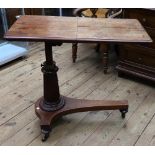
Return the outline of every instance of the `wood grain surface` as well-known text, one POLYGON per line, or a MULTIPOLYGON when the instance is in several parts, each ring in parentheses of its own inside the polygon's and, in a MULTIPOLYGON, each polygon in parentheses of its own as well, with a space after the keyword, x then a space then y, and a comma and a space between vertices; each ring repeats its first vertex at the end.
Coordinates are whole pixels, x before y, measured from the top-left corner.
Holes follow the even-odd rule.
POLYGON ((94 18, 71 17, 62 17, 48 16, 26 15, 27 16, 23 16, 15 22, 5 35, 4 38, 8 40, 28 40, 43 41, 50 40, 54 41, 71 42, 150 42, 152 41, 138 20, 134 19, 106 19, 98 18, 94 19, 94 18))

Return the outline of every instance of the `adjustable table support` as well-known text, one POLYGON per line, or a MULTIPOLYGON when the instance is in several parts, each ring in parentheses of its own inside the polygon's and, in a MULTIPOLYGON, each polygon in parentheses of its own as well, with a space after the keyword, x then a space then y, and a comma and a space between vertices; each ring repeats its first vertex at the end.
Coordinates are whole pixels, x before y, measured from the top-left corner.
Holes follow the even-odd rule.
POLYGON ((128 109, 128 103, 126 100, 122 101, 114 101, 94 100, 90 100, 76 99, 70 98, 60 95, 57 74, 58 68, 53 60, 52 50, 52 46, 61 45, 61 43, 57 43, 45 42, 45 51, 46 61, 41 65, 43 74, 44 84, 44 96, 39 99, 35 104, 35 111, 37 115, 40 119, 41 123, 40 123, 42 135, 43 135, 42 140, 43 141, 45 141, 49 136, 50 130, 51 132, 52 123, 55 119, 64 115, 72 113, 89 111, 102 110, 116 110, 116 109, 120 110, 121 114, 122 114, 122 118, 125 118, 125 114, 127 113, 128 109))

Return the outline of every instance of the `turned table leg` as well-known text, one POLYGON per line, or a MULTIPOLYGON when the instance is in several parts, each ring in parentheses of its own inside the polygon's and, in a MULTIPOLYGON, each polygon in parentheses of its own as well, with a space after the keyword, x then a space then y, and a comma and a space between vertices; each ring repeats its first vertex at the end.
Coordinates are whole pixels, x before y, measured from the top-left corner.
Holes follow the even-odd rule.
POLYGON ((102 56, 102 60, 103 64, 104 74, 107 74, 108 68, 108 56, 109 52, 108 54, 109 50, 110 47, 108 43, 104 43, 102 44, 101 45, 101 49, 100 47, 101 51, 100 49, 102 56))
POLYGON ((76 62, 77 54, 77 50, 78 44, 76 43, 72 43, 72 59, 74 64, 76 62))

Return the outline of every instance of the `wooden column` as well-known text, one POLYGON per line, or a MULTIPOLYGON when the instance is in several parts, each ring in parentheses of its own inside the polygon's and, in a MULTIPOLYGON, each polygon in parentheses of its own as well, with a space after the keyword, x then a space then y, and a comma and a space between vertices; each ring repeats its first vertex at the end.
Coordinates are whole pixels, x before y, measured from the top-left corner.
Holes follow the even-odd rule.
POLYGON ((57 73, 58 69, 58 68, 53 60, 52 47, 52 45, 57 45, 50 42, 45 42, 45 53, 46 61, 41 65, 42 69, 41 69, 43 73, 44 91, 44 101, 40 103, 40 106, 43 110, 48 111, 54 111, 59 109, 63 107, 64 106, 64 102, 63 97, 60 96, 58 81, 57 73))

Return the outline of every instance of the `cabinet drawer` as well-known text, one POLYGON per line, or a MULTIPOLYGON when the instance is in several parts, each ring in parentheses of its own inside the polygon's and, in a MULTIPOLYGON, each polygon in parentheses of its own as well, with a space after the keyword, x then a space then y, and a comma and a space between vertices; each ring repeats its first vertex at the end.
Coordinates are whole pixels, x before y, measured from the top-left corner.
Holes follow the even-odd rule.
POLYGON ((152 67, 155 67, 155 50, 151 50, 153 49, 143 47, 143 48, 139 46, 135 45, 126 44, 119 47, 120 60, 125 61, 123 60, 130 61, 140 64, 152 67))
POLYGON ((125 9, 124 13, 124 17, 127 18, 134 18, 139 20, 144 27, 153 28, 155 28, 155 11, 151 10, 143 9, 125 9))

